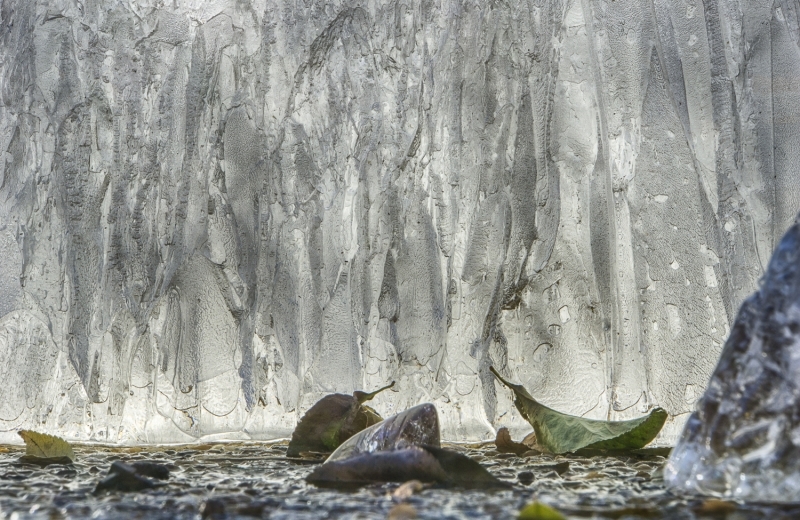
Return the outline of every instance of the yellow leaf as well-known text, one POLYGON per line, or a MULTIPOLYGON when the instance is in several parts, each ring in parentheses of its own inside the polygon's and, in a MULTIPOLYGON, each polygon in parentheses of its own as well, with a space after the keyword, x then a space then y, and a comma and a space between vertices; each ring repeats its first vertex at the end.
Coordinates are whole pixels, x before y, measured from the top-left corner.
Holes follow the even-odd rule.
POLYGON ((67 457, 75 461, 75 456, 72 448, 69 443, 59 437, 27 430, 20 430, 18 433, 24 441, 26 446, 26 455, 35 457, 46 458, 52 458, 67 457))
POLYGON ((566 520, 566 518, 558 511, 551 507, 539 502, 534 502, 521 510, 518 516, 518 520, 566 520))

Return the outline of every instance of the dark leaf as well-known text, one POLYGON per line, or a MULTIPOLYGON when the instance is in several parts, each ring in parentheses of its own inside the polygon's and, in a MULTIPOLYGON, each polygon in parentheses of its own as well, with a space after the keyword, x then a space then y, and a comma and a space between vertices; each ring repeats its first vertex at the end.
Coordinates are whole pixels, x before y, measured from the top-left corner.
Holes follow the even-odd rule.
POLYGON ((561 413, 539 403, 520 385, 513 384, 502 378, 494 368, 490 367, 491 372, 497 377, 499 381, 512 390, 515 395, 515 405, 524 418, 533 426, 538 444, 545 449, 556 454, 571 452, 584 448, 600 450, 633 450, 642 448, 655 438, 663 426, 667 418, 667 412, 661 408, 653 409, 648 416, 626 421, 604 421, 587 419, 561 413))
POLYGON ((286 453, 287 457, 300 457, 303 452, 330 453, 346 440, 364 429, 381 421, 381 417, 372 409, 362 404, 371 399, 380 392, 395 386, 393 381, 391 384, 372 393, 357 391, 352 395, 334 394, 326 396, 313 405, 302 418, 294 431, 286 453))
POLYGON ((444 482, 448 481, 448 476, 437 460, 430 452, 419 447, 415 446, 396 450, 361 453, 348 458, 327 462, 315 468, 305 480, 318 486, 331 487, 357 486, 377 482, 403 482, 411 480, 418 480, 422 482, 444 482))
POLYGON ((434 456, 444 470, 447 476, 447 483, 462 487, 478 487, 482 488, 501 487, 508 487, 508 484, 499 480, 488 472, 485 468, 478 463, 467 456, 456 452, 438 447, 424 445, 423 448, 434 456))

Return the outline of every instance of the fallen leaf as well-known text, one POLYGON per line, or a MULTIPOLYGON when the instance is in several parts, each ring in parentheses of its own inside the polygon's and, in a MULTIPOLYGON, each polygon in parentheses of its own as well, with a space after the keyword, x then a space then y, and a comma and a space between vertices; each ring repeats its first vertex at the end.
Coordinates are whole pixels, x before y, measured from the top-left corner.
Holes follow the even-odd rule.
POLYGON ((531 449, 524 444, 513 441, 508 428, 503 427, 498 430, 496 435, 495 444, 497 451, 501 453, 513 453, 519 455, 521 455, 531 449))
POLYGON ((65 457, 75 461, 75 455, 72 448, 68 442, 59 437, 27 430, 20 430, 18 433, 25 443, 27 457, 36 457, 44 459, 56 459, 65 457))
POLYGON ((647 416, 627 421, 607 421, 586 419, 561 413, 539 403, 520 385, 513 384, 505 380, 494 368, 490 367, 491 371, 499 381, 512 390, 515 395, 515 405, 524 418, 533 426, 538 444, 549 452, 557 454, 577 451, 583 448, 603 450, 633 450, 642 448, 655 438, 663 426, 667 418, 667 412, 661 408, 654 409, 647 416))
POLYGON ((502 487, 509 487, 508 483, 501 481, 495 477, 477 462, 467 456, 454 451, 432 446, 421 446, 427 451, 433 455, 444 470, 447 476, 445 483, 463 487, 493 488, 502 487))
POLYGON ((418 480, 422 482, 447 482, 448 475, 434 456, 422 447, 413 446, 409 448, 356 454, 348 458, 326 462, 314 468, 306 478, 308 482, 321 487, 356 487, 376 482, 403 482, 411 480, 418 480))
POLYGON ((303 452, 331 453, 346 440, 366 428, 380 422, 382 418, 371 408, 362 404, 371 399, 381 392, 394 386, 395 382, 372 393, 356 391, 352 395, 338 394, 333 394, 326 396, 313 405, 302 418, 294 431, 286 453, 286 457, 299 457, 303 452))
POLYGON ((540 447, 537 442, 536 437, 535 431, 528 434, 521 442, 531 450, 539 450, 540 447))
POLYGON ((534 502, 521 510, 518 516, 518 520, 566 520, 565 516, 555 509, 545 504, 538 502, 534 502))

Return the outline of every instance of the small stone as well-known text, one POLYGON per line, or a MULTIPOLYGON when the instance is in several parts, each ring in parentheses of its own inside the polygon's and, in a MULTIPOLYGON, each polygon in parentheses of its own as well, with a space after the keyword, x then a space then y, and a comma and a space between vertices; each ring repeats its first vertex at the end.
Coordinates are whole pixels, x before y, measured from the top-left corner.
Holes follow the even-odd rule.
POLYGON ((524 485, 528 485, 532 483, 534 479, 534 474, 530 471, 522 471, 517 474, 518 481, 524 485))
POLYGON ((203 503, 200 509, 201 518, 204 519, 211 518, 213 519, 225 517, 225 505, 220 499, 210 498, 203 503))
POLYGON ((390 511, 388 515, 387 520, 399 520, 416 519, 418 515, 416 509, 409 504, 396 504, 390 511))
POLYGON ((167 466, 157 463, 149 461, 136 461, 131 464, 137 474, 148 477, 155 478, 161 480, 165 480, 169 478, 170 472, 167 466))
POLYGON ((722 514, 726 514, 734 511, 739 507, 736 503, 724 500, 716 499, 707 499, 694 509, 695 511, 701 514, 715 515, 722 514))
POLYGON ((113 491, 134 492, 152 488, 157 486, 152 481, 145 477, 137 474, 134 467, 119 461, 115 461, 112 465, 107 476, 96 485, 93 493, 96 494, 106 491, 113 491))
POLYGON ((422 482, 418 480, 410 480, 399 486, 392 494, 392 499, 399 502, 405 501, 418 492, 422 490, 424 486, 422 482))

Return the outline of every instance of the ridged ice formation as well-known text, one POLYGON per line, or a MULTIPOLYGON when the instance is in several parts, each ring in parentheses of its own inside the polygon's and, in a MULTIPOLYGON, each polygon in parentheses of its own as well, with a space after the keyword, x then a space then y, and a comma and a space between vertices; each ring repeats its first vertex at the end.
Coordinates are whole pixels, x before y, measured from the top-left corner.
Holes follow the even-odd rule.
POLYGON ((491 438, 494 427, 511 426, 515 437, 528 428, 504 393, 497 395, 489 365, 528 388, 538 400, 561 411, 596 418, 629 419, 658 404, 680 420, 691 410, 716 362, 733 312, 755 286, 774 244, 800 205, 800 181, 793 167, 800 160, 798 15, 795 1, 699 0, 358 1, 136 0, 1 0, 0 9, 0 317, 0 429, 9 441, 23 425, 75 438, 133 442, 185 441, 212 436, 262 438, 288 435, 300 414, 324 394, 398 384, 373 404, 384 417, 425 401, 439 409, 444 439, 491 438))
POLYGON ((690 418, 666 468, 665 480, 673 486, 701 492, 762 501, 797 501, 800 497, 800 395, 797 388, 800 377, 800 220, 783 237, 773 256, 759 290, 743 303, 708 387, 690 418))

